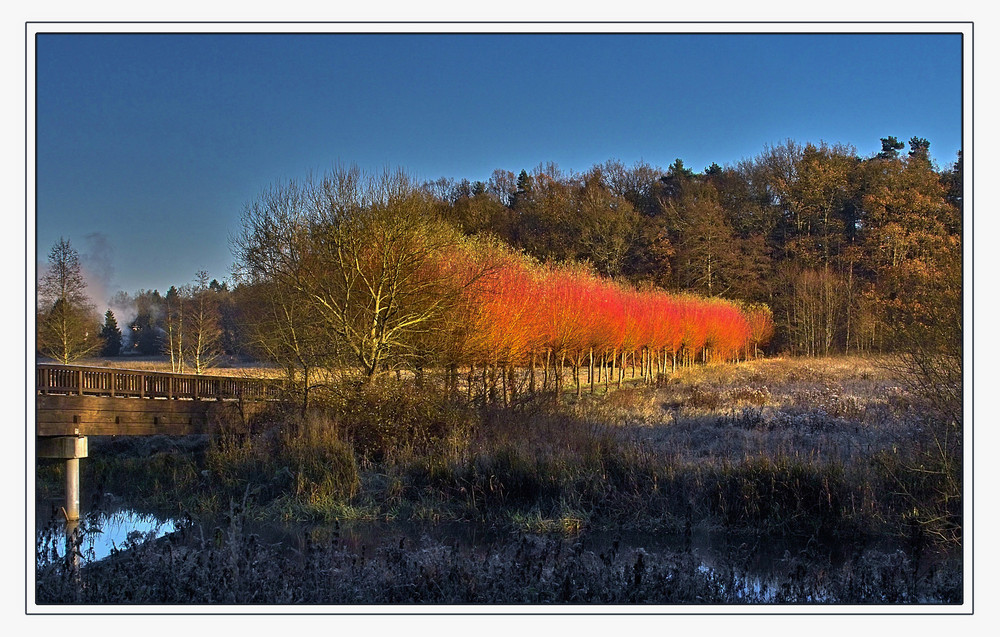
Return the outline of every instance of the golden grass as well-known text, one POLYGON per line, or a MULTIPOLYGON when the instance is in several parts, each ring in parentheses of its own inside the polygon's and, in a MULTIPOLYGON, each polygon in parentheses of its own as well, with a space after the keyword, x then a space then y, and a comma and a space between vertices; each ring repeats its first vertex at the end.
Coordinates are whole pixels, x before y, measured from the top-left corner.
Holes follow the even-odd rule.
MULTIPOLYGON (((169 373, 173 371, 169 359, 165 357, 116 357, 114 358, 93 358, 76 361, 76 365, 132 370, 169 373)), ((204 375, 246 378, 277 378, 285 375, 285 370, 266 363, 231 363, 227 361, 220 365, 208 368, 204 375)), ((194 373, 194 368, 186 366, 183 373, 194 373)))

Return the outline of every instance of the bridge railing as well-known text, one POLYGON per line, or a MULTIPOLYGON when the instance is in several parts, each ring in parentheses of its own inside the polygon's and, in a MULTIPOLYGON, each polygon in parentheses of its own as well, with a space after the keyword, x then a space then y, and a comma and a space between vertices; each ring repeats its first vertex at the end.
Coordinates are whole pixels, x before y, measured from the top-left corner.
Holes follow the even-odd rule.
POLYGON ((243 399, 264 400, 279 398, 282 388, 282 381, 218 376, 194 375, 119 369, 50 364, 37 364, 36 369, 36 392, 40 394, 58 394, 91 396, 209 400, 243 399))

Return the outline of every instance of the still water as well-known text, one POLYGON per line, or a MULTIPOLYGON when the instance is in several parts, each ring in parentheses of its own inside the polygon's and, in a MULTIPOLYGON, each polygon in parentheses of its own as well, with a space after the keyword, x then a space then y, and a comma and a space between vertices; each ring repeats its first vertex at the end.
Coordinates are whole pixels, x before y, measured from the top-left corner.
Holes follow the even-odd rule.
MULTIPOLYGON (((157 538, 176 530, 176 522, 168 516, 139 512, 125 508, 85 513, 76 529, 81 562, 85 563, 101 560, 131 544, 157 538)), ((39 503, 36 507, 36 562, 40 563, 64 558, 66 554, 66 524, 60 510, 50 503, 39 503)))

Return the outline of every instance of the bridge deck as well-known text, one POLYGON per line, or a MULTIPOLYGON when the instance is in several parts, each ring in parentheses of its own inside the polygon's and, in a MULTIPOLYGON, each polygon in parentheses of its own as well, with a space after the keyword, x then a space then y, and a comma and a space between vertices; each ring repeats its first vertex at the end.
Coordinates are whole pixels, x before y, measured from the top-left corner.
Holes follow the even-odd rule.
POLYGON ((277 398, 282 390, 280 381, 213 376, 177 374, 63 365, 38 365, 36 373, 36 436, 93 435, 151 435, 156 434, 179 435, 210 433, 216 416, 229 409, 235 409, 238 400, 269 400, 277 398))

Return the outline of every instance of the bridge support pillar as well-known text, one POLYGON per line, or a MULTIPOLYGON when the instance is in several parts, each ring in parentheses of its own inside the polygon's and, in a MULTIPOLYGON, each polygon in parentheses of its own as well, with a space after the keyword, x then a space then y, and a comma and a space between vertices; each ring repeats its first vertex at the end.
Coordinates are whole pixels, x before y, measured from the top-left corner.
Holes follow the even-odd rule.
POLYGON ((88 456, 88 441, 86 436, 59 436, 55 437, 37 437, 36 453, 39 458, 65 459, 65 481, 66 489, 64 510, 67 520, 72 521, 79 520, 80 515, 79 460, 88 456))

